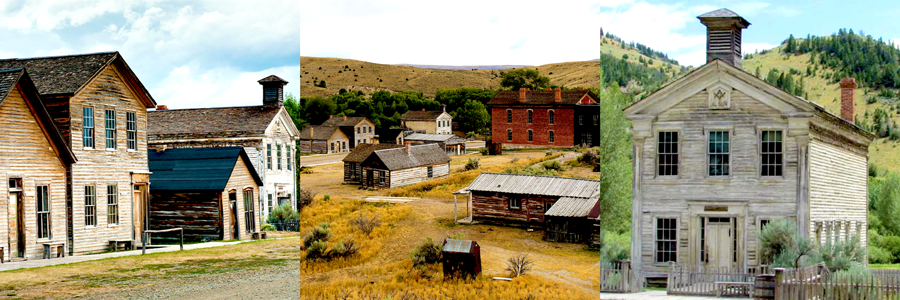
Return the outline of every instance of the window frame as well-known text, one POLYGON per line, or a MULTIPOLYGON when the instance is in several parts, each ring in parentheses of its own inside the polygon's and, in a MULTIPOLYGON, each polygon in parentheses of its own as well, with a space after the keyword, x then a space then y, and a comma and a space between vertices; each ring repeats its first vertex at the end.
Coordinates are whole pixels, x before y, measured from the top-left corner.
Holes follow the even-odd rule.
POLYGON ((548 110, 548 124, 550 125, 554 125, 555 123, 555 112, 553 109, 549 109, 551 110, 548 110))
POLYGON ((511 109, 507 109, 506 112, 507 112, 506 117, 507 115, 507 124, 512 124, 513 116, 512 111, 511 109))
POLYGON ((97 206, 96 199, 97 201, 96 185, 84 185, 84 199, 85 203, 84 208, 84 213, 85 219, 84 223, 86 227, 92 227, 97 226, 97 206), (91 193, 87 192, 90 188, 91 193))
POLYGON ((292 171, 293 170, 292 165, 292 156, 293 156, 291 152, 292 150, 292 148, 285 145, 285 149, 286 153, 285 156, 287 161, 286 163, 286 167, 288 171, 292 171))
POLYGON ((527 124, 533 124, 533 111, 532 109, 528 109, 527 112, 527 124))
POLYGON ((787 132, 784 128, 776 127, 761 127, 757 129, 757 147, 756 151, 757 165, 758 170, 757 175, 759 179, 785 179, 786 163, 785 164, 786 157, 786 144, 787 132), (768 131, 777 132, 781 132, 781 144, 780 153, 773 153, 776 154, 780 154, 781 158, 781 162, 780 166, 781 170, 781 175, 769 175, 763 176, 763 154, 763 133, 768 131))
POLYGON ((105 112, 105 119, 104 117, 105 125, 105 149, 110 150, 117 150, 117 133, 116 114, 115 110, 109 110, 108 108, 105 112))
POLYGON ((555 143, 555 134, 553 130, 548 130, 548 143, 555 143))
POLYGON ((593 115, 592 117, 593 121, 593 125, 595 126, 598 125, 599 116, 597 115, 593 115))
POLYGON ((682 152, 683 140, 683 131, 679 128, 660 128, 655 131, 656 140, 654 147, 655 147, 654 164, 654 173, 657 178, 670 178, 675 179, 680 178, 683 172, 681 167, 682 159, 681 155, 683 151, 682 152), (659 171, 659 157, 660 153, 659 142, 659 138, 661 133, 667 133, 666 132, 677 133, 676 146, 676 153, 678 162, 676 166, 677 175, 661 175, 659 171))
POLYGON ((276 156, 277 170, 279 170, 279 171, 283 170, 282 158, 283 153, 282 152, 282 145, 280 144, 276 144, 276 156))
POLYGON ((52 239, 52 223, 51 212, 52 206, 50 198, 50 184, 40 184, 35 187, 35 203, 36 227, 36 236, 38 240, 48 240, 52 239))
POLYGON ((118 191, 117 184, 108 184, 107 187, 107 226, 114 226, 119 224, 120 219, 118 210, 119 206, 118 195, 118 191))
POLYGON ((705 156, 706 163, 704 174, 705 178, 716 179, 731 179, 734 173, 733 164, 734 153, 733 149, 734 137, 734 131, 732 127, 712 127, 705 130, 704 141, 706 147, 705 156), (726 132, 728 135, 728 159, 727 163, 728 167, 728 175, 710 175, 710 153, 709 140, 712 132, 726 132))
POLYGON ((251 233, 255 230, 256 226, 255 225, 256 221, 254 204, 253 197, 253 188, 245 188, 242 193, 244 203, 245 225, 246 232, 251 233))
POLYGON ((136 112, 126 112, 126 149, 130 151, 137 151, 137 129, 136 112))
POLYGON ((427 169, 427 177, 428 179, 432 179, 434 176, 434 170, 433 166, 428 166, 427 169))
MULTIPOLYGON (((272 170, 272 145, 271 143, 267 143, 267 151, 266 155, 267 159, 267 168, 268 170, 272 170)), ((333 149, 333 142, 332 144, 332 151, 333 149)))
POLYGON ((520 198, 508 198, 507 203, 508 201, 508 209, 511 210, 522 210, 522 199, 520 198), (518 203, 517 204, 515 207, 513 204, 514 201, 518 203))
POLYGON ((507 129, 507 141, 510 142, 512 141, 513 135, 513 130, 511 129, 507 129))
POLYGON ((84 149, 96 149, 96 142, 95 131, 96 125, 94 113, 94 107, 90 106, 82 106, 82 143, 84 149), (87 119, 91 120, 90 121, 90 126, 87 126, 87 119), (90 110, 90 113, 86 113, 86 110, 90 110))
POLYGON ((651 224, 654 236, 652 248, 653 250, 653 265, 667 265, 668 261, 663 262, 659 262, 659 255, 661 250, 658 250, 659 246, 658 245, 659 242, 675 242, 675 247, 674 252, 675 262, 678 263, 678 243, 680 227, 680 217, 673 215, 658 215, 651 218, 653 224, 651 224), (675 235, 673 240, 659 240, 659 229, 658 225, 660 219, 670 219, 674 220, 674 226, 673 230, 675 235))
POLYGON ((528 131, 528 140, 526 141, 530 142, 532 142, 534 141, 534 137, 533 130, 531 129, 526 130, 528 131))
POLYGON ((380 170, 375 172, 378 172, 378 183, 383 185, 384 184, 386 183, 386 178, 385 180, 386 174, 386 172, 382 170, 380 170))

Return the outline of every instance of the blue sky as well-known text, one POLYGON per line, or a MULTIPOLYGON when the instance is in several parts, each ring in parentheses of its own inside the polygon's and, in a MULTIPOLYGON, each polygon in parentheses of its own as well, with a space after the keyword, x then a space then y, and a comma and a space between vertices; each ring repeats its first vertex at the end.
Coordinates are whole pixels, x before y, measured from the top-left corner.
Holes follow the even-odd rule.
POLYGON ((383 63, 435 64, 440 65, 541 64, 596 59, 599 51, 597 36, 600 27, 627 40, 633 40, 667 53, 684 64, 697 65, 705 62, 705 29, 695 16, 724 6, 745 17, 752 25, 744 32, 744 52, 773 47, 792 34, 804 37, 808 34, 828 35, 842 28, 862 29, 865 33, 888 40, 900 38, 900 5, 891 1, 870 1, 863 4, 852 1, 686 1, 594 0, 549 1, 537 0, 506 1, 464 0, 441 2, 401 0, 370 2, 333 0, 309 0, 303 2, 301 14, 301 54, 307 56, 341 57, 383 63))
POLYGON ((284 92, 299 95, 300 51, 299 25, 296 20, 300 10, 298 1, 170 1, 148 0, 144 1, 0 0, 0 58, 49 56, 110 51, 119 51, 159 104, 165 104, 173 108, 261 105, 261 86, 255 81, 271 74, 277 75, 290 82, 284 92))

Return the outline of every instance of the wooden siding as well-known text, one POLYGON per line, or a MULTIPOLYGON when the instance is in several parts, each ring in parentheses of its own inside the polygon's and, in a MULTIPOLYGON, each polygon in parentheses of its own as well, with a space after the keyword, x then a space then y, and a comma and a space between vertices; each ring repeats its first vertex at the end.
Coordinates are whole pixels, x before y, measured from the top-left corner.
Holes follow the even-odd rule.
POLYGON ((449 163, 445 164, 440 164, 429 166, 424 166, 400 170, 390 171, 390 187, 398 187, 412 184, 436 178, 449 177, 449 163), (427 178, 427 167, 433 167, 433 178, 427 178))
POLYGON ((472 192, 472 214, 474 219, 484 221, 513 225, 526 225, 530 227, 536 227, 543 228, 545 220, 544 213, 546 210, 545 205, 549 202, 554 203, 560 198, 556 197, 540 197, 532 195, 499 194, 472 192), (511 209, 509 206, 509 199, 521 199, 520 209, 511 209))
MULTIPOLYGON (((231 214, 231 207, 228 201, 228 193, 234 189, 237 195, 236 200, 237 207, 236 216, 238 221, 239 235, 239 240, 247 240, 252 238, 252 234, 246 231, 245 225, 247 221, 244 216, 245 210, 243 198, 243 191, 248 188, 253 190, 254 199, 258 199, 259 189, 249 172, 247 165, 240 159, 238 159, 225 189, 222 194, 223 229, 224 239, 228 240, 232 239, 234 225, 231 221, 230 212, 231 214)), ((254 207, 254 216, 256 220, 255 228, 254 232, 258 232, 260 227, 259 217, 260 211, 258 208, 258 201, 252 201, 254 207)))
MULTIPOLYGON (((258 205, 258 212, 265 216, 271 211, 272 207, 268 207, 268 193, 273 195, 273 206, 278 204, 278 197, 290 197, 289 203, 293 208, 296 204, 296 168, 299 164, 296 160, 296 140, 292 138, 287 127, 276 116, 276 121, 266 130, 266 134, 260 149, 262 152, 262 163, 267 163, 267 153, 266 144, 272 144, 272 169, 261 167, 257 169, 264 170, 260 175, 265 185, 259 189, 264 193, 259 194, 255 192, 254 195, 258 195, 259 200, 258 205), (288 149, 291 149, 291 162, 292 166, 289 171, 287 164, 287 157, 288 149), (275 153, 278 149, 277 145, 281 145, 282 152, 279 156, 275 153), (278 169, 277 158, 280 158, 282 168, 278 169)), ((256 158, 255 154, 250 156, 252 160, 256 158)), ((257 220, 257 229, 259 229, 260 222, 257 220)))
POLYGON ((69 100, 69 107, 71 122, 71 144, 78 161, 71 169, 72 224, 72 253, 81 254, 105 251, 108 247, 108 241, 113 239, 120 240, 141 239, 134 235, 132 224, 133 198, 131 172, 149 173, 147 155, 147 117, 146 108, 125 83, 119 71, 113 64, 107 67, 80 92, 69 100), (94 108, 95 149, 82 148, 82 109, 86 105, 94 108), (96 200, 97 226, 86 226, 84 215, 85 209, 84 188, 87 184, 96 186, 96 200), (116 111, 116 150, 105 150, 105 113, 107 109, 116 111), (108 212, 106 186, 117 185, 119 224, 109 224, 106 217, 108 212), (126 116, 128 112, 135 113, 137 130, 137 150, 127 150, 126 116))
POLYGON ((377 143, 374 132, 375 126, 372 122, 366 119, 358 124, 353 128, 353 136, 351 142, 351 147, 355 147, 360 141, 363 143, 377 143), (362 131, 363 126, 366 128, 366 132, 364 134, 362 131))
POLYGON ((867 193, 868 167, 867 155, 850 150, 841 145, 844 141, 830 139, 822 134, 814 134, 809 149, 810 175, 809 179, 810 197, 809 203, 810 207, 810 237, 815 238, 815 233, 820 225, 822 243, 827 236, 825 230, 832 228, 838 229, 837 225, 841 226, 839 231, 830 235, 842 238, 847 238, 849 225, 849 235, 856 234, 858 225, 861 240, 865 245, 867 234, 867 218, 868 214, 867 203, 868 197, 867 193))
POLYGON ((10 245, 10 227, 15 228, 15 211, 8 211, 11 207, 8 178, 21 178, 24 186, 23 196, 25 231, 25 256, 29 259, 39 259, 43 256, 41 243, 50 242, 66 242, 66 167, 51 148, 51 144, 41 129, 18 89, 13 89, 0 106, 0 180, 0 224, 6 224, 0 227, 0 246, 4 247, 3 260, 8 261, 16 247, 15 240, 10 245), (36 190, 37 185, 49 185, 51 240, 37 240, 36 190))
MULTIPOLYGON (((219 193, 183 193, 151 192, 150 209, 150 230, 156 230, 180 227, 184 229, 185 238, 218 240, 222 238, 222 222, 219 193)), ((178 233, 160 233, 153 236, 168 236, 177 237, 178 233)))

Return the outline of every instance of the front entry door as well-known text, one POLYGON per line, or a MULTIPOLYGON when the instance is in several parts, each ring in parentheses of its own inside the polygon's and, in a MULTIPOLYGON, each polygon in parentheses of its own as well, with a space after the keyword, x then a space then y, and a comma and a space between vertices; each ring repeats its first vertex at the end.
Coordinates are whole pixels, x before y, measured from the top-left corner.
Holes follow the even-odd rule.
POLYGON ((25 252, 25 232, 24 209, 24 202, 21 196, 21 192, 11 192, 9 197, 10 205, 17 208, 11 212, 14 214, 10 219, 14 222, 10 227, 12 229, 10 233, 10 243, 15 246, 14 257, 23 257, 25 252))
POLYGON ((734 243, 734 235, 732 222, 732 218, 709 218, 706 228, 706 252, 708 256, 707 266, 717 268, 732 268, 734 261, 734 253, 733 249, 734 243))
POLYGON ((145 203, 141 189, 141 185, 135 185, 133 191, 133 209, 134 213, 133 220, 134 220, 133 229, 135 235, 134 238, 139 241, 142 240, 142 235, 144 231, 145 217, 145 213, 144 209, 145 207, 145 203))

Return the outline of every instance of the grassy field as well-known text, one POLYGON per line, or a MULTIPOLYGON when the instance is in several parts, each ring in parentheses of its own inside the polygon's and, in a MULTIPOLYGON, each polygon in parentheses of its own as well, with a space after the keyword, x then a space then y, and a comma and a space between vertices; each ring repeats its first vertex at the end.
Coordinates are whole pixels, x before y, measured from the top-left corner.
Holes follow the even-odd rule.
MULTIPOLYGON (((801 71, 804 76, 811 54, 797 55, 787 55, 781 54, 781 47, 777 47, 765 54, 756 54, 751 58, 743 61, 743 67, 749 73, 754 74, 757 67, 761 68, 760 73, 763 77, 773 68, 787 73, 791 68, 801 71)), ((820 66, 816 76, 802 77, 810 100, 822 106, 831 113, 840 116, 840 87, 838 83, 832 83, 820 75, 831 72, 820 66)), ((900 142, 886 139, 877 139, 869 148, 870 163, 895 172, 900 172, 900 157, 897 153, 900 142)), ((867 97, 874 96, 875 90, 866 95, 866 88, 858 88, 855 93, 855 108, 858 118, 862 118, 865 112, 869 112, 871 118, 877 108, 886 108, 887 104, 883 100, 869 105, 866 101, 867 97)), ((900 122, 900 117, 896 113, 896 109, 887 109, 891 114, 893 120, 900 122)))

